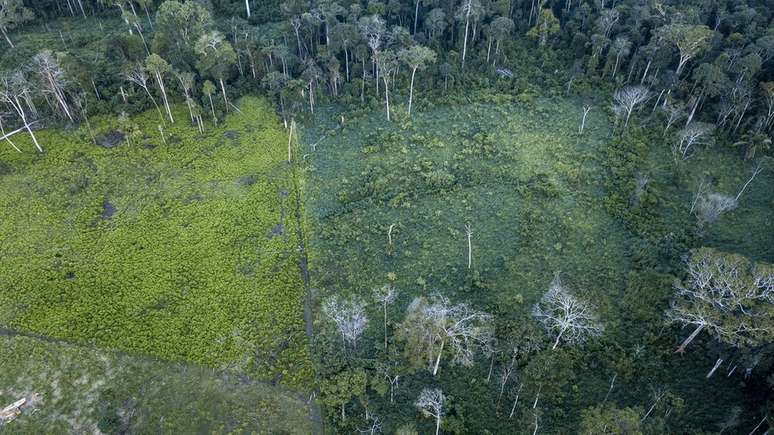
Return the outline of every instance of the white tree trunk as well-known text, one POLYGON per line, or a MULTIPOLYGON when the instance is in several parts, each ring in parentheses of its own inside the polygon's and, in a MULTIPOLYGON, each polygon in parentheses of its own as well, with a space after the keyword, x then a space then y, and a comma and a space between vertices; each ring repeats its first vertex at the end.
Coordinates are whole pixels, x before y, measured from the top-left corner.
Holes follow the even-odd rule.
POLYGON ((439 368, 440 361, 442 356, 443 349, 446 341, 442 341, 441 344, 440 349, 438 353, 438 358, 437 356, 435 364, 434 366, 433 375, 434 377, 437 373, 439 368))
POLYGON ((417 69, 413 68, 411 77, 410 86, 410 93, 409 98, 408 113, 409 117, 411 114, 412 103, 413 97, 413 90, 415 75, 417 69))

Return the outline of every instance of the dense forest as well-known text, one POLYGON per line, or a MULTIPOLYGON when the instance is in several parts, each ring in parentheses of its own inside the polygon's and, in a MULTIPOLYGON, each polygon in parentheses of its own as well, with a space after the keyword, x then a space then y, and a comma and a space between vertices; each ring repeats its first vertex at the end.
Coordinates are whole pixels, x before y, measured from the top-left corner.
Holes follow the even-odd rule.
MULTIPOLYGON (((167 363, 196 365, 195 375, 242 379, 232 419, 170 423, 116 386, 77 393, 91 396, 82 414, 95 416, 66 428, 43 425, 20 404, 0 420, 0 433, 98 430, 104 433, 166 432, 387 433, 581 433, 585 434, 768 433, 774 414, 774 175, 774 2, 767 0, 165 0, 0 0, 0 221, 0 335, 27 335, 4 347, 0 361, 20 372, 47 369, 17 361, 12 349, 28 349, 30 336, 62 346, 90 346, 154 359, 152 363, 128 363, 127 373, 157 371, 181 384, 179 369, 159 368, 167 363), (254 381, 283 391, 244 398, 254 381), (242 404, 252 399, 272 418, 253 415, 242 404)), ((29 381, 12 373, 0 378, 0 406, 14 402, 29 381)), ((86 351, 24 351, 44 359, 86 351)), ((99 366, 99 355, 82 359, 99 366)))

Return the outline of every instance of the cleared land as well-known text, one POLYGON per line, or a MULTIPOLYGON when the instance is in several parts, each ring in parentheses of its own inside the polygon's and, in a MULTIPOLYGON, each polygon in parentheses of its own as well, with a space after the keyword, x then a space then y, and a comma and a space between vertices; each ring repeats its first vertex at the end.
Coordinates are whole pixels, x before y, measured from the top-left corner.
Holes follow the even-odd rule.
MULTIPOLYGON (((112 149, 92 144, 87 128, 37 132, 46 154, 34 153, 27 137, 15 136, 17 145, 29 152, 17 153, 9 146, 0 147, 0 258, 0 324, 9 328, 173 360, 240 369, 254 376, 306 388, 312 376, 302 317, 303 282, 299 273, 295 188, 286 161, 287 137, 267 101, 248 97, 241 102, 242 114, 231 115, 216 128, 209 124, 203 136, 187 123, 188 113, 184 107, 176 108, 178 123, 166 126, 163 141, 159 133, 157 113, 148 112, 132 120, 139 132, 128 144, 119 140, 112 149)), ((117 128, 116 120, 91 120, 97 139, 117 128)))

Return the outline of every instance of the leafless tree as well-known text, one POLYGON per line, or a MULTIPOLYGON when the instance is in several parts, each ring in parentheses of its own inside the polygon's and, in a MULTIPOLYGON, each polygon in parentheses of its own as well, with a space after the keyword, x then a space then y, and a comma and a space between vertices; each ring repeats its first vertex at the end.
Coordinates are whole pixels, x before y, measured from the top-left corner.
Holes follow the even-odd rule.
POLYGON ((399 327, 399 336, 406 341, 407 350, 421 360, 426 355, 433 374, 437 374, 444 351, 453 355, 452 364, 471 365, 477 352, 488 353, 491 346, 492 336, 491 316, 476 310, 464 303, 452 304, 448 298, 436 293, 429 300, 423 297, 416 298, 408 307, 406 317, 399 327))
POLYGON ((577 298, 564 287, 557 272, 552 282, 549 289, 537 304, 533 306, 532 314, 543 326, 547 331, 556 337, 552 349, 556 348, 562 340, 570 344, 578 344, 584 342, 587 338, 597 336, 603 331, 603 327, 594 311, 593 307, 587 302, 577 298))
POLYGON ((472 227, 470 224, 466 224, 465 227, 467 239, 467 244, 468 248, 467 252, 468 262, 468 269, 471 269, 472 265, 472 236, 473 232, 472 231, 472 227))
POLYGON ((591 105, 585 105, 583 108, 582 122, 579 128, 579 134, 582 134, 584 130, 587 116, 590 111, 592 107, 591 105))
POLYGON ((640 420, 642 423, 653 411, 663 398, 667 395, 668 391, 660 387, 655 387, 651 386, 651 392, 653 403, 644 416, 640 420))
POLYGON ((683 282, 677 281, 674 286, 676 292, 670 308, 665 312, 668 322, 694 327, 693 331, 675 351, 681 353, 705 329, 721 341, 733 345, 758 343, 762 338, 772 336, 771 325, 765 323, 765 315, 774 303, 774 266, 762 263, 754 264, 742 256, 720 252, 710 248, 701 248, 692 252, 686 266, 686 278, 683 282))
POLYGON ((645 101, 649 98, 650 93, 647 87, 637 85, 639 86, 627 86, 618 91, 614 95, 614 99, 615 103, 614 107, 614 111, 621 116, 625 118, 624 129, 628 124, 629 120, 632 113, 637 106, 645 101))
POLYGON ((399 291, 393 286, 389 284, 372 290, 374 300, 382 306, 383 314, 384 340, 384 348, 387 349, 387 307, 395 301, 399 294, 399 291))
POLYGON ((696 205, 694 210, 701 225, 714 222, 724 213, 737 207, 737 202, 733 197, 717 193, 706 193, 698 193, 695 201, 696 205))
POLYGON ((10 106, 14 111, 23 124, 23 128, 3 135, 5 139, 25 128, 32 139, 35 146, 40 153, 44 151, 38 142, 31 127, 36 122, 29 117, 35 116, 36 111, 29 101, 30 87, 28 82, 21 72, 17 71, 10 74, 4 74, 0 75, 0 101, 10 106))
POLYGON ((743 186, 738 193, 735 198, 735 201, 738 201, 742 194, 746 189, 748 185, 752 182, 755 177, 762 172, 763 168, 761 164, 759 163, 755 168, 751 176, 748 180, 743 186))
POLYGON ((664 131, 665 135, 669 128, 679 121, 687 116, 684 106, 682 104, 670 103, 666 103, 662 106, 662 110, 666 113, 667 120, 664 131))
POLYGON ((390 403, 394 403, 394 393, 396 388, 397 388, 400 376, 394 369, 395 365, 396 364, 393 363, 389 364, 380 364, 377 369, 378 373, 382 375, 388 382, 390 386, 390 403))
POLYGON ((139 65, 127 71, 125 75, 126 79, 131 83, 133 83, 143 89, 150 99, 157 111, 161 120, 162 124, 165 124, 164 116, 161 111, 159 106, 149 90, 148 81, 149 77, 142 66, 139 65))
POLYGON ((71 122, 75 121, 65 92, 66 83, 65 74, 59 63, 50 50, 44 50, 32 58, 32 66, 38 77, 41 91, 48 101, 48 95, 53 97, 56 102, 56 106, 67 118, 71 122))
POLYGON ((701 122, 692 122, 678 132, 678 141, 672 145, 672 150, 675 157, 684 160, 693 155, 695 145, 699 145, 710 144, 715 125, 701 122))
POLYGON ((443 295, 435 294, 433 303, 426 307, 423 314, 435 325, 439 348, 433 371, 433 375, 437 374, 444 349, 447 342, 453 354, 452 362, 467 365, 471 364, 477 350, 482 348, 487 349, 492 339, 491 322, 491 316, 473 309, 464 303, 454 305, 443 295))
POLYGON ((345 348, 348 344, 355 350, 357 341, 364 331, 368 323, 368 319, 365 312, 365 308, 366 304, 361 300, 354 298, 346 301, 342 301, 337 297, 333 297, 326 302, 323 307, 324 313, 333 321, 342 337, 345 348))
POLYGON ((446 398, 440 389, 434 389, 424 388, 415 403, 415 405, 425 417, 433 417, 436 422, 436 426, 435 435, 439 434, 441 423, 446 411, 445 408, 445 404, 446 398))

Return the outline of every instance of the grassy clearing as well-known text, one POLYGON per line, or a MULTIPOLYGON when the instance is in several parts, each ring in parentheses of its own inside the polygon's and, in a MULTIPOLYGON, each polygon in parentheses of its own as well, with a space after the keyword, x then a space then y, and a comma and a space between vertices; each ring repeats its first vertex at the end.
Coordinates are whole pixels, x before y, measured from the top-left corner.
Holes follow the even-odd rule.
MULTIPOLYGON (((294 189, 285 161, 286 137, 267 101, 248 97, 242 101, 242 115, 230 115, 224 123, 199 136, 188 123, 185 107, 176 108, 177 123, 166 128, 166 146, 158 133, 156 112, 148 112, 134 120, 142 133, 128 146, 125 142, 110 150, 90 143, 87 129, 38 132, 46 154, 34 153, 28 139, 18 134, 16 144, 26 151, 20 155, 7 146, 0 148, 0 239, 4 240, 0 248, 0 324, 16 329, 175 360, 241 368, 257 376, 297 386, 306 385, 312 377, 301 315, 303 288, 298 266, 294 189)), ((104 133, 117 127, 108 120, 92 120, 96 133, 104 133)))
POLYGON ((15 420, 0 428, 0 433, 29 434, 56 433, 270 433, 309 434, 314 427, 308 419, 308 408, 304 400, 286 389, 256 382, 247 377, 214 372, 206 368, 172 364, 85 347, 44 341, 28 337, 0 336, 0 406, 4 406, 22 397, 36 400, 36 404, 22 408, 22 414, 15 420))

